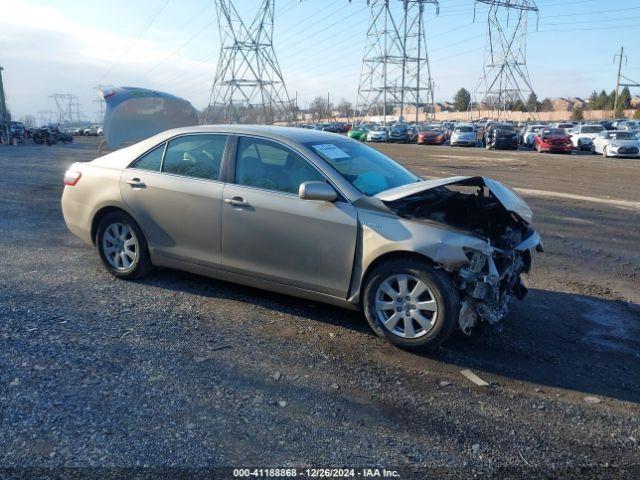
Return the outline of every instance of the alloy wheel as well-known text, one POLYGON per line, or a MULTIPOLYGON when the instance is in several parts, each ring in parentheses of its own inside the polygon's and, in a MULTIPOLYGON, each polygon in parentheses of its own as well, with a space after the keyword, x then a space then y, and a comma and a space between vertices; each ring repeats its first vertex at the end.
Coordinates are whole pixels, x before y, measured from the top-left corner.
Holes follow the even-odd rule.
POLYGON ((438 310, 437 304, 433 293, 426 283, 414 276, 406 274, 398 274, 386 278, 377 289, 375 297, 375 310, 378 317, 386 329, 395 335, 409 339, 418 338, 427 334, 434 326, 438 310))
POLYGON ((138 241, 132 229, 124 223, 117 222, 111 224, 105 229, 102 240, 102 248, 104 255, 111 267, 120 272, 126 272, 135 266, 139 251, 138 241))

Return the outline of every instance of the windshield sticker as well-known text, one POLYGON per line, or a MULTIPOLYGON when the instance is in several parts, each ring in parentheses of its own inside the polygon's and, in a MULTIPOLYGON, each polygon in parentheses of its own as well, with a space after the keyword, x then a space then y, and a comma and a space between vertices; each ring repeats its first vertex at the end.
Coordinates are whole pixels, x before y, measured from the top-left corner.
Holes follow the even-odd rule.
POLYGON ((313 145, 312 148, 321 154, 333 160, 340 160, 349 159, 350 157, 348 154, 333 144, 322 144, 318 145, 313 145))

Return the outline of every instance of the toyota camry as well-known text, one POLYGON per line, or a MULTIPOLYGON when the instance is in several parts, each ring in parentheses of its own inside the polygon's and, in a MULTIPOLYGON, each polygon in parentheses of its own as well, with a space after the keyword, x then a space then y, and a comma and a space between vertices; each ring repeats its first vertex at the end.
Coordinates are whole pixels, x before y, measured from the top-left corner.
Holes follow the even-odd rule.
POLYGON ((542 249, 540 237, 532 227, 532 212, 525 202, 509 188, 487 177, 459 177, 423 180, 377 150, 344 136, 315 130, 257 126, 201 126, 171 130, 89 162, 73 164, 65 174, 62 210, 69 230, 90 245, 94 245, 105 268, 116 277, 127 280, 140 278, 156 267, 168 267, 363 311, 373 331, 403 349, 433 347, 444 341, 457 328, 468 334, 481 322, 496 323, 508 314, 511 297, 523 298, 527 291, 520 276, 530 271, 533 251, 542 249))

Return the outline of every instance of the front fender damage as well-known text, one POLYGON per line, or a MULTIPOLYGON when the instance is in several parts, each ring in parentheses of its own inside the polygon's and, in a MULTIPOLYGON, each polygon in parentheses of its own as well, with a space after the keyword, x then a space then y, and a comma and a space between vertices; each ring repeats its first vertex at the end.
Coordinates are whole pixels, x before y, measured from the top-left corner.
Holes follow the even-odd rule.
POLYGON ((480 320, 493 324, 504 318, 508 313, 511 298, 523 299, 527 290, 521 279, 522 274, 530 273, 533 250, 542 251, 540 235, 531 226, 532 214, 527 204, 511 190, 498 182, 482 177, 457 177, 452 178, 420 183, 378 195, 387 207, 403 219, 422 225, 425 233, 444 227, 450 229, 450 234, 441 236, 437 245, 432 248, 418 248, 414 250, 431 258, 439 268, 443 268, 451 274, 461 298, 459 328, 468 335, 480 320))

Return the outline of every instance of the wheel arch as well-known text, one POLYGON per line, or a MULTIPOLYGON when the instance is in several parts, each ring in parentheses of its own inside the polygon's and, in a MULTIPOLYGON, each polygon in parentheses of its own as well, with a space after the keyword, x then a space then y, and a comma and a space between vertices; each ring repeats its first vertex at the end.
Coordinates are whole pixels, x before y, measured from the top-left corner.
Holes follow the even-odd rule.
POLYGON ((432 267, 438 264, 431 258, 423 254, 413 251, 396 250, 381 254, 372 261, 369 264, 360 277, 360 282, 352 298, 357 299, 358 304, 362 307, 363 293, 370 275, 378 266, 384 263, 397 260, 416 260, 421 261, 432 267))
POLYGON ((97 210, 92 219, 90 233, 93 244, 96 245, 96 239, 98 227, 103 218, 107 215, 113 212, 120 212, 124 213, 129 216, 135 221, 135 218, 127 211, 122 207, 111 205, 107 205, 109 206, 104 206, 97 210))

